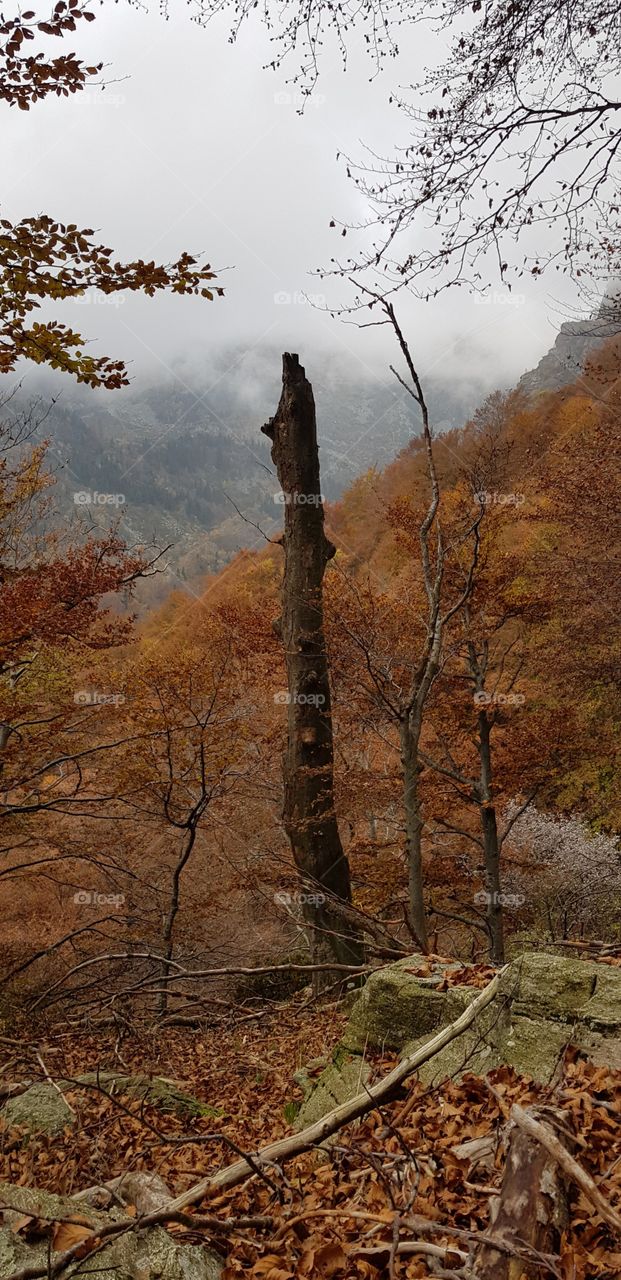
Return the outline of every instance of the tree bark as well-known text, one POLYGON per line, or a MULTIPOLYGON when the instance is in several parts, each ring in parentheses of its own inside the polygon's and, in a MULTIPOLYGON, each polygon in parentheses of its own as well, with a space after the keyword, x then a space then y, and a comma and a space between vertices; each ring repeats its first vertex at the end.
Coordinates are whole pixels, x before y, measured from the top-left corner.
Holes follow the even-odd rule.
POLYGON ((504 915, 502 905, 500 869, 500 849, 498 836, 496 810, 493 803, 491 745, 491 726, 484 708, 478 716, 479 739, 478 743, 480 766, 479 800, 484 853, 486 889, 487 893, 487 920, 490 933, 491 951, 491 959, 495 964, 502 965, 505 960, 504 925, 504 915))
POLYGON ((418 753, 420 734, 412 731, 408 717, 401 722, 401 757, 403 772, 403 786, 408 874, 408 915, 410 928, 422 952, 428 954, 429 942, 426 907, 424 897, 424 886, 422 848, 422 834, 424 825, 421 809, 419 787, 420 761, 418 753))
MULTIPOLYGON (((262 429, 272 442, 271 454, 281 487, 285 521, 283 542, 285 561, 282 595, 282 615, 279 627, 285 653, 288 684, 288 736, 284 759, 284 823, 302 883, 302 907, 313 936, 313 958, 316 963, 332 960, 358 965, 364 957, 360 934, 338 914, 338 902, 351 903, 350 869, 339 835, 334 803, 332 715, 328 664, 324 634, 322 585, 325 569, 336 548, 325 537, 314 400, 311 386, 296 354, 283 354, 283 386, 276 415, 262 429)), ((324 985, 330 985, 330 974, 322 975, 324 985)))
MULTIPOLYGON (((192 853, 196 838, 196 825, 191 825, 188 830, 187 838, 174 868, 172 877, 168 910, 163 921, 162 938, 164 957, 162 968, 163 976, 167 978, 171 970, 171 962, 173 955, 173 935, 175 923, 180 904, 180 890, 182 873, 192 853)), ((168 989, 165 983, 158 999, 158 1012, 161 1017, 166 1014, 168 1006, 168 989)))
MULTIPOLYGON (((493 1221, 487 1237, 494 1236, 504 1245, 515 1245, 516 1257, 487 1243, 477 1250, 475 1264, 476 1280, 521 1280, 526 1277, 539 1280, 541 1269, 535 1263, 531 1266, 524 1261, 524 1245, 543 1254, 557 1256, 562 1233, 568 1222, 567 1195, 567 1179, 554 1157, 530 1134, 516 1125, 511 1131, 500 1196, 491 1202, 493 1221)), ((558 1112, 558 1119, 567 1123, 568 1115, 558 1112)), ((553 1116, 549 1109, 544 1113, 548 1124, 553 1116)), ((537 1119, 537 1109, 533 1108, 527 1113, 537 1119)))

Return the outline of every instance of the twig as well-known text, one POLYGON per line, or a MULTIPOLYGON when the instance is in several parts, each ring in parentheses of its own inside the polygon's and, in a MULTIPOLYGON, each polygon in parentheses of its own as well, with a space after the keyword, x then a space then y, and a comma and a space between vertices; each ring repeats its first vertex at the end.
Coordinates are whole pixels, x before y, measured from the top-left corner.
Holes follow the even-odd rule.
POLYGON ((63 1100, 66 1106, 73 1115, 78 1116, 75 1110, 69 1103, 64 1096, 63 1091, 56 1081, 53 1080, 48 1071, 41 1054, 37 1051, 36 1054, 36 1058, 41 1068, 47 1083, 56 1090, 63 1100))
MULTIPOLYGON (((394 1253, 399 1256, 418 1254, 424 1255, 447 1262, 447 1253, 458 1256, 460 1263, 467 1263, 469 1255, 454 1245, 437 1246, 423 1241, 403 1241, 398 1243, 394 1253)), ((352 1250, 351 1256, 369 1259, 375 1265, 379 1265, 386 1254, 391 1252, 391 1244, 386 1241, 367 1248, 356 1248, 352 1250)))

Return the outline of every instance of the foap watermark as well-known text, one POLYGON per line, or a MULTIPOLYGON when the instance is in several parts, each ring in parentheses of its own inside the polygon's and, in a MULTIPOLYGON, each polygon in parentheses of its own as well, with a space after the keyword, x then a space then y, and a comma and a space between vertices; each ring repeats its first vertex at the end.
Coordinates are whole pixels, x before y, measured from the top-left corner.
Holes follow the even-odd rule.
POLYGON ((474 703, 478 706, 488 706, 492 705, 505 706, 523 706, 526 700, 525 695, 520 693, 508 693, 492 692, 481 690, 476 692, 473 696, 474 703))
POLYGON ((515 894, 495 891, 491 893, 485 890, 482 890, 475 894, 473 900, 475 904, 484 906, 497 905, 512 908, 520 908, 526 901, 525 895, 521 894, 515 894))
POLYGON ((109 705, 118 706, 124 704, 126 700, 125 695, 120 693, 110 693, 93 690, 79 690, 74 693, 74 704, 86 706, 102 706, 109 705))
POLYGON ((85 506, 89 505, 98 506, 117 506, 124 505, 126 500, 124 494, 102 493, 95 491, 86 490, 74 492, 73 499, 75 505, 85 506))
POLYGON ((126 98, 123 94, 111 93, 103 90, 98 93, 87 92, 79 94, 79 104, 83 106, 104 106, 116 108, 123 106, 126 102, 126 98))
POLYGON ((525 494, 521 493, 505 492, 500 491, 477 491, 474 495, 475 500, 482 506, 499 505, 507 505, 520 506, 524 504, 525 500, 525 494))
POLYGON ((124 304, 126 300, 124 294, 117 292, 106 294, 94 289, 84 290, 72 297, 72 301, 79 305, 86 305, 109 306, 118 307, 124 304))
POLYGON ((288 493, 281 491, 274 495, 274 503, 281 505, 308 506, 317 506, 324 503, 325 500, 323 494, 306 494, 298 492, 288 493))
POLYGON ((76 905, 85 906, 94 906, 98 907, 107 906, 117 910, 126 903, 125 895, 116 893, 108 894, 99 891, 79 890, 74 894, 73 901, 76 905))
POLYGON ((307 305, 319 307, 324 307, 326 304, 326 296, 322 294, 308 294, 301 291, 295 291, 293 294, 286 291, 280 291, 274 294, 274 303, 277 305, 307 305))
POLYGON ((310 705, 319 707, 323 706, 326 700, 325 695, 319 694, 309 694, 299 693, 293 696, 287 691, 280 691, 274 695, 274 702, 277 704, 283 704, 288 705, 292 702, 298 705, 310 705))
POLYGON ((274 896, 274 900, 277 905, 289 907, 295 905, 303 905, 320 906, 326 903, 326 897, 323 893, 309 892, 294 892, 293 894, 286 892, 277 892, 274 896))
POLYGON ((490 293, 484 294, 475 291, 471 295, 476 305, 482 305, 521 306, 526 303, 526 297, 522 294, 515 294, 508 292, 500 292, 494 291, 490 293))
POLYGON ((308 106, 316 108, 323 106, 327 100, 326 95, 319 93, 307 94, 301 91, 292 92, 284 90, 274 94, 274 104, 280 106, 293 106, 299 111, 303 110, 308 106))

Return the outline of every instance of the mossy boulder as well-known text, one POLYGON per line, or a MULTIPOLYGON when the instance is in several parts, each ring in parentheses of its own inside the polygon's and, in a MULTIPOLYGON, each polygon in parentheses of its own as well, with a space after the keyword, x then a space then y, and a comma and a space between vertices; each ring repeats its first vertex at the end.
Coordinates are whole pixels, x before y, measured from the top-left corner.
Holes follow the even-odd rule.
MULTIPOLYGON (((483 1076, 506 1060, 504 1046, 510 1027, 510 1015, 507 1002, 495 1001, 479 1012, 472 1025, 419 1068, 418 1077, 426 1085, 433 1086, 450 1077, 460 1078, 466 1072, 483 1076)), ((434 1033, 456 1020, 476 998, 481 993, 477 987, 454 987, 443 993, 448 996, 444 1020, 434 1033)), ((401 1057, 409 1056, 429 1040, 429 1035, 422 1035, 402 1046, 401 1057)))
MULTIPOLYGON (((549 1082, 566 1048, 573 1044, 595 1062, 621 1062, 621 970, 596 962, 545 953, 530 953, 517 958, 507 968, 498 997, 478 1016, 474 1024, 420 1069, 420 1078, 426 1083, 437 1083, 450 1076, 457 1077, 468 1070, 481 1075, 504 1062, 540 1081, 549 1082)), ((341 1043, 350 1050, 364 1051, 365 1047, 400 1049, 404 1055, 413 1052, 443 1027, 455 1021, 480 991, 467 984, 467 969, 460 984, 446 987, 446 977, 454 981, 460 966, 413 955, 372 974, 353 1010, 341 1043)))
POLYGON ((342 1042, 345 1047, 361 1053, 367 1046, 400 1049, 409 1041, 432 1034, 462 1012, 467 1003, 467 992, 460 993, 460 989, 439 990, 448 971, 460 969, 460 964, 434 962, 431 966, 423 955, 413 955, 374 972, 369 978, 353 1008, 342 1042), (429 977, 419 976, 417 970, 430 968, 429 977))
POLYGON ((579 1022, 605 1033, 621 1030, 621 970, 593 961, 544 953, 535 953, 521 957, 511 964, 503 985, 512 997, 514 1016, 541 1017, 552 1021, 579 1022))
MULTIPOLYGON (((77 1078, 77 1085, 99 1086, 108 1093, 125 1095, 157 1107, 164 1112, 173 1113, 182 1117, 208 1116, 213 1117, 222 1114, 208 1104, 203 1103, 184 1090, 181 1082, 164 1077, 151 1077, 144 1075, 121 1075, 117 1073, 104 1071, 97 1073, 88 1073, 77 1078)), ((65 1082, 63 1087, 69 1089, 75 1086, 75 1082, 65 1082)))
POLYGON ((551 1080, 566 1050, 572 1030, 564 1023, 520 1016, 512 1019, 510 1030, 504 1042, 503 1061, 512 1066, 519 1074, 532 1076, 536 1080, 544 1082, 551 1080))
POLYGON ((295 1118, 294 1129, 300 1130, 322 1118, 338 1105, 362 1092, 370 1076, 370 1067, 361 1055, 349 1053, 345 1048, 339 1046, 331 1063, 323 1070, 314 1084, 308 1076, 309 1086, 305 1086, 300 1073, 296 1073, 296 1080, 305 1090, 306 1096, 295 1118))
MULTIPOLYGON (((150 1280, 220 1280, 224 1262, 214 1251, 194 1246, 178 1245, 162 1227, 154 1227, 141 1231, 130 1231, 90 1257, 81 1258, 79 1265, 80 1275, 97 1275, 100 1280, 136 1280, 136 1276, 148 1276, 150 1280)), ((74 1217, 81 1223, 96 1229, 124 1216, 122 1209, 109 1214, 99 1212, 68 1196, 58 1196, 32 1188, 25 1188, 0 1183, 0 1204, 3 1209, 3 1227, 0 1231, 0 1279, 29 1266, 47 1266, 50 1239, 48 1231, 29 1239, 14 1230, 18 1220, 28 1216, 51 1223, 74 1217)))
POLYGON ((8 1124, 20 1127, 29 1133, 45 1133, 56 1136, 66 1127, 76 1124, 76 1116, 62 1095, 74 1090, 77 1096, 82 1095, 84 1102, 93 1090, 101 1090, 112 1095, 122 1095, 158 1107, 161 1111, 185 1118, 204 1116, 213 1118, 223 1114, 208 1104, 203 1103, 184 1090, 181 1083, 164 1077, 151 1077, 144 1075, 131 1076, 104 1071, 87 1073, 72 1080, 60 1080, 57 1088, 50 1084, 35 1084, 23 1092, 7 1100, 0 1113, 8 1124))
POLYGON ((41 1083, 33 1085, 23 1092, 6 1100, 1 1113, 7 1125, 23 1128, 27 1133, 44 1133, 56 1137, 68 1126, 75 1124, 76 1117, 59 1091, 50 1084, 41 1083))
MULTIPOLYGON (((482 1076, 501 1065, 504 1059, 502 1051, 496 1043, 479 1034, 477 1030, 470 1030, 453 1040, 431 1059, 418 1069, 418 1077, 425 1086, 433 1087, 450 1078, 460 1079, 465 1072, 482 1076)), ((429 1040, 430 1036, 423 1036, 405 1045, 400 1056, 407 1057, 420 1048, 429 1040)))

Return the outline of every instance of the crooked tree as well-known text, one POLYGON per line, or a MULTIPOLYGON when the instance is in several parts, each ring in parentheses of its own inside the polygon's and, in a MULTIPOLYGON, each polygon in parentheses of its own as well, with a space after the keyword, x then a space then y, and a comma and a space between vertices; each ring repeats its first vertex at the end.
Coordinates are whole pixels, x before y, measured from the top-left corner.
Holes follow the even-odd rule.
POLYGON ((330 687, 323 618, 323 579, 327 564, 336 550, 325 534, 313 389, 296 354, 283 353, 282 395, 275 415, 262 429, 272 442, 271 454, 282 491, 285 518, 282 542, 285 560, 282 594, 282 615, 276 627, 284 645, 289 694, 287 743, 284 758, 284 825, 302 881, 304 915, 312 931, 314 961, 359 964, 362 958, 362 941, 345 908, 351 903, 350 867, 342 846, 334 804, 333 738, 330 687))

